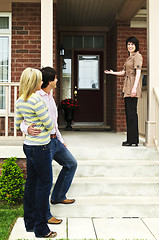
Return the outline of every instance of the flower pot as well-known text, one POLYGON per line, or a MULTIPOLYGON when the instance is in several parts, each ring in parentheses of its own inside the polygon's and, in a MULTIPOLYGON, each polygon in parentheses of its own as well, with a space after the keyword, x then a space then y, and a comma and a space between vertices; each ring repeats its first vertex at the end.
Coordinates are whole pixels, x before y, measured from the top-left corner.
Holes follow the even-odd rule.
POLYGON ((72 125, 71 127, 72 121, 74 118, 74 109, 70 109, 68 108, 69 109, 64 109, 65 117, 65 119, 67 122, 66 130, 72 130, 72 125))

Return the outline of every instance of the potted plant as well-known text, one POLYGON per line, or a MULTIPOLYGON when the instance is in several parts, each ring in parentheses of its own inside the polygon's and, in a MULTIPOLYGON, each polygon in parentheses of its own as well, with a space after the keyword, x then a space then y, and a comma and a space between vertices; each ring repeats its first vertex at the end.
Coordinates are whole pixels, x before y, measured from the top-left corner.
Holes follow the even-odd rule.
POLYGON ((72 126, 71 125, 72 121, 74 118, 74 110, 79 107, 79 103, 77 99, 73 99, 69 98, 67 99, 65 99, 61 101, 60 105, 63 110, 64 108, 65 119, 67 122, 67 124, 66 129, 68 130, 72 130, 72 126))

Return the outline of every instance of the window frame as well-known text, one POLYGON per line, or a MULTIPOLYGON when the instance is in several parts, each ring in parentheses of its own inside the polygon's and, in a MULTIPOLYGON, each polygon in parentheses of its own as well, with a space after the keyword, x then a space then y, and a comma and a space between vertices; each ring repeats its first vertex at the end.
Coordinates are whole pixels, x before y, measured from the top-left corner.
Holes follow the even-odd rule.
MULTIPOLYGON (((8 37, 9 42, 8 51, 8 59, 9 57, 8 62, 8 81, 6 82, 10 83, 11 81, 11 40, 12 24, 12 14, 9 12, 0 12, 0 17, 8 17, 9 19, 9 28, 7 29, 0 29, 0 37, 8 37)), ((2 109, 0 109, 0 114, 4 114, 6 112, 6 108, 2 109)), ((11 95, 11 89, 9 86, 9 98, 12 96, 11 95)), ((9 113, 10 111, 10 104, 9 105, 9 113)), ((10 102, 10 98, 9 100, 9 104, 10 102)))

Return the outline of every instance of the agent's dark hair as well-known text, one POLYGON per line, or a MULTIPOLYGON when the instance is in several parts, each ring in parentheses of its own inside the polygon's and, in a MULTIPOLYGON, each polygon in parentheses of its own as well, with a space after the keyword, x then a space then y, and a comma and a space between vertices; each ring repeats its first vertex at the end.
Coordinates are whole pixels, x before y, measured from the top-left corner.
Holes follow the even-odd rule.
POLYGON ((126 41, 126 48, 127 50, 127 46, 128 42, 135 44, 135 48, 136 46, 135 51, 135 52, 139 51, 139 41, 136 37, 133 36, 129 37, 126 41))
POLYGON ((43 83, 41 87, 42 89, 47 87, 48 86, 50 81, 54 81, 56 74, 56 70, 54 68, 48 67, 44 67, 46 68, 42 68, 40 71, 42 72, 42 79, 43 83))

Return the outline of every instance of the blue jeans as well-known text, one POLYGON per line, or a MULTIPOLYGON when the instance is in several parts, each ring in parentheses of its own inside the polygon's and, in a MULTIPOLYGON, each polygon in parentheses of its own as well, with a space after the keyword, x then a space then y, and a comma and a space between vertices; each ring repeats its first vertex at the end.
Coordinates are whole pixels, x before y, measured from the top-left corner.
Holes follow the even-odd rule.
MULTIPOLYGON (((73 179, 77 166, 77 162, 76 160, 70 152, 64 145, 63 143, 56 138, 52 139, 51 140, 51 151, 52 159, 53 159, 59 164, 62 166, 63 166, 60 172, 56 182, 54 186, 53 191, 51 197, 52 200, 59 201, 66 199, 66 194, 68 191, 73 179)), ((50 219, 52 216, 50 212, 50 205, 47 216, 47 219, 50 219)))
POLYGON ((52 160, 50 152, 51 142, 49 144, 40 146, 23 145, 23 149, 27 159, 27 178, 25 186, 24 199, 24 218, 25 226, 27 231, 34 231, 36 237, 42 237, 48 234, 50 230, 47 224, 47 220, 46 215, 48 210, 49 200, 49 196, 52 185, 52 177, 53 179, 52 170, 52 160))

